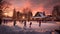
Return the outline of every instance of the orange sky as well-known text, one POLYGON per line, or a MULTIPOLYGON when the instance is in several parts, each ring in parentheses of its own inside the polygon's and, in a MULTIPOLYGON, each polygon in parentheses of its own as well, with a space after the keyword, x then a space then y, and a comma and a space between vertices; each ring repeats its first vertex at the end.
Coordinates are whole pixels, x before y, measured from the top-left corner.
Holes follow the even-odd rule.
MULTIPOLYGON (((10 16, 12 16, 9 14, 12 14, 14 7, 17 11, 21 11, 25 8, 30 8, 31 9, 33 14, 34 14, 38 11, 43 12, 44 10, 46 14, 51 14, 52 10, 53 10, 53 6, 57 5, 58 4, 59 5, 60 4, 60 0, 3 0, 11 4, 10 6, 9 4, 9 10, 7 11, 10 16)), ((4 4, 4 6, 5 6, 5 5, 4 4)))

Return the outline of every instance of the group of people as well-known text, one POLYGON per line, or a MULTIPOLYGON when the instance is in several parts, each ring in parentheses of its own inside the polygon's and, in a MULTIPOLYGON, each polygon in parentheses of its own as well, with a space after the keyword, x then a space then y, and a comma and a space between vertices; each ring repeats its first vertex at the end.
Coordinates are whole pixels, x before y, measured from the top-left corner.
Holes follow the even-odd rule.
MULTIPOLYGON (((22 22, 24 25, 25 28, 26 26, 27 21, 26 23, 26 21, 22 21, 22 22)), ((30 21, 29 26, 31 29, 32 22, 31 23, 30 21)), ((14 25, 13 23, 14 27, 16 24, 16 20, 14 20, 14 25)), ((2 23, 2 19, 0 19, 0 26, 2 23)), ((39 21, 39 28, 41 25, 41 21, 39 21)))
MULTIPOLYGON (((32 22, 30 22, 29 26, 31 29, 32 22)), ((26 27, 26 21, 24 21, 24 27, 26 27)))
MULTIPOLYGON (((28 23, 26 21, 22 21, 23 24, 24 22, 24 27, 26 27, 26 23, 28 23)), ((14 27, 16 24, 16 20, 14 20, 14 25, 13 23, 14 27)), ((30 22, 29 27, 31 27, 32 23, 33 22, 30 22)))
MULTIPOLYGON (((31 29, 32 22, 31 23, 30 21, 29 26, 31 29)), ((26 27, 26 21, 24 21, 24 27, 26 27)), ((41 25, 41 21, 39 21, 39 28, 41 25)))

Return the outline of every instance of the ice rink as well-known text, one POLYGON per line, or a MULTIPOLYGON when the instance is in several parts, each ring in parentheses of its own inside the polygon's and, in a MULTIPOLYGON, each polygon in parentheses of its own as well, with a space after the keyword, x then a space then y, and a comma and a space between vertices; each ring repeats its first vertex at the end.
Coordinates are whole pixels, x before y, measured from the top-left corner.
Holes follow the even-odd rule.
MULTIPOLYGON (((48 31, 54 31, 55 29, 59 29, 60 27, 60 23, 58 22, 53 21, 41 22, 41 26, 39 28, 39 22, 35 21, 30 21, 28 22, 27 20, 26 25, 26 27, 24 27, 24 22, 22 22, 16 21, 16 26, 17 26, 23 29, 25 28, 27 30, 32 30, 40 32, 41 32, 45 31, 43 32, 48 31), (31 27, 29 27, 30 22, 32 22, 32 23, 31 27)), ((2 25, 6 25, 12 27, 13 25, 13 21, 11 22, 7 22, 6 24, 2 23, 2 25)), ((17 30, 19 30, 18 28, 17 30)))

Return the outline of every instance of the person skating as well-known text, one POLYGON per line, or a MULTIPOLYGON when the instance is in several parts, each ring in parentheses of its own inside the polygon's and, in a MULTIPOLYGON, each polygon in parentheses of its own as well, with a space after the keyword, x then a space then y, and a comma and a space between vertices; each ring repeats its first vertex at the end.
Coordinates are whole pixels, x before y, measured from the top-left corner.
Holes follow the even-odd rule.
POLYGON ((41 21, 39 21, 39 28, 41 25, 41 21))
POLYGON ((24 27, 26 27, 26 21, 24 21, 24 27))
POLYGON ((31 21, 29 27, 31 28, 32 23, 31 21))
POLYGON ((16 24, 16 20, 14 20, 14 25, 13 23, 14 27, 16 24))

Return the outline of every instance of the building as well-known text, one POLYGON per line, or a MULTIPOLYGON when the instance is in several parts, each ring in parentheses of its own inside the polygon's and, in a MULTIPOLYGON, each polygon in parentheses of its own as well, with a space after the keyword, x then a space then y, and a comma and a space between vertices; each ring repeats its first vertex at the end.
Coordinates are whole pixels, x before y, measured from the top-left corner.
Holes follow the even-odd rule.
POLYGON ((35 14, 36 15, 32 17, 34 21, 35 20, 44 20, 42 19, 46 17, 44 13, 42 12, 38 12, 35 14))
POLYGON ((47 15, 45 19, 47 21, 52 21, 53 20, 53 16, 51 15, 47 15))

